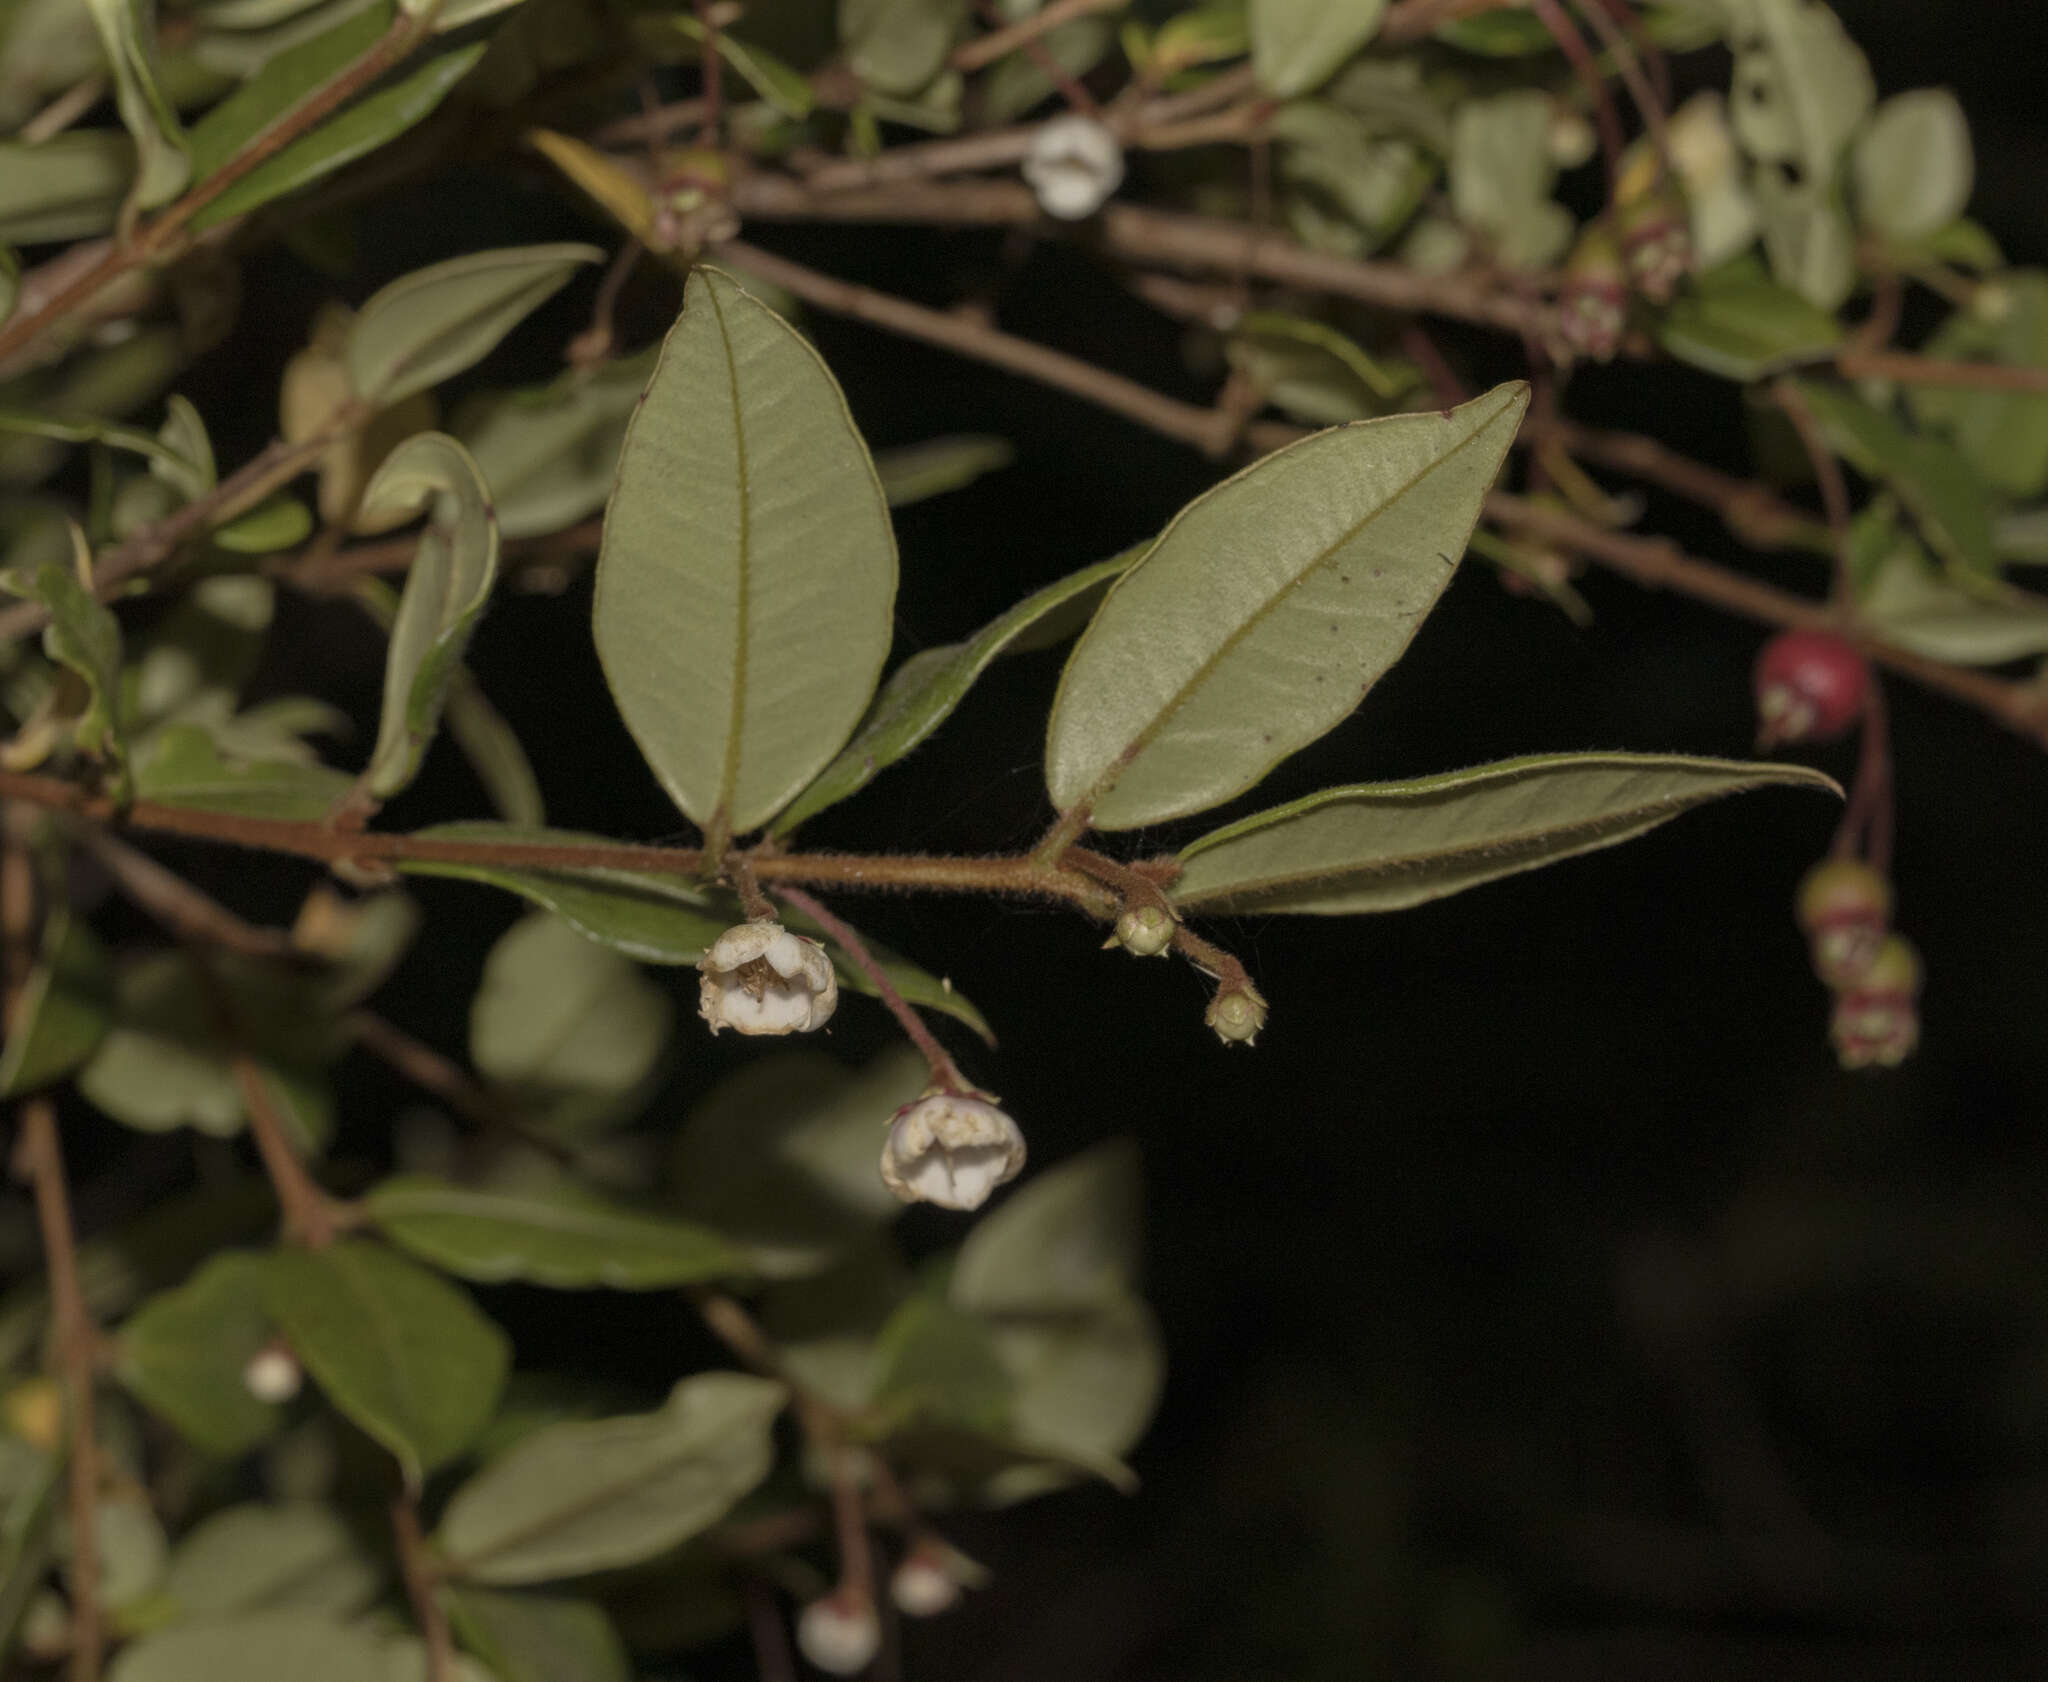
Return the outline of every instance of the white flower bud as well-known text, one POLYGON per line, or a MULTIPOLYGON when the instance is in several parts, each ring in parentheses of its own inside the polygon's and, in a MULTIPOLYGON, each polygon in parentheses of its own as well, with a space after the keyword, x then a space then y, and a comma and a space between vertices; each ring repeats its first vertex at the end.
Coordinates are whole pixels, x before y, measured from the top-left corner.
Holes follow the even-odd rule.
POLYGON ((866 1669, 880 1649, 880 1623, 872 1601, 840 1589, 803 1607, 796 1626, 796 1643, 808 1663, 833 1675, 854 1675, 866 1669))
POLYGON ((1252 1044, 1266 1023, 1268 1005, 1261 995, 1248 984, 1217 994, 1206 1010, 1204 1020, 1226 1044, 1237 1043, 1252 1044))
POLYGON ((820 943, 791 933, 775 921, 754 921, 727 929, 700 962, 700 1013, 714 1034, 728 1026, 745 1035, 778 1035, 821 1028, 837 1008, 837 981, 829 958, 820 943))
POLYGON ((1164 955, 1172 943, 1176 922, 1170 912, 1157 904, 1144 904, 1125 911, 1115 923, 1115 942, 1135 956, 1164 955))
POLYGON ((1045 213, 1062 220, 1081 220, 1095 213, 1120 185, 1124 175, 1123 152, 1115 135, 1101 122, 1075 113, 1048 120, 1038 131, 1021 169, 1045 213))
POLYGON ((898 1610, 908 1617, 926 1618, 942 1614, 958 1603, 962 1592, 961 1584, 936 1551, 921 1544, 911 1550, 892 1573, 889 1593, 898 1610))
POLYGON ((962 1211, 978 1208, 995 1188, 1021 1172, 1027 1154, 1023 1137, 1013 1120, 991 1103, 951 1093, 937 1091, 896 1111, 881 1159, 881 1179, 904 1202, 924 1201, 962 1211))
POLYGON ((303 1383, 303 1370, 292 1351, 280 1343, 272 1342, 256 1352, 245 1365, 242 1376, 246 1390, 256 1400, 270 1404, 287 1404, 299 1394, 303 1383))

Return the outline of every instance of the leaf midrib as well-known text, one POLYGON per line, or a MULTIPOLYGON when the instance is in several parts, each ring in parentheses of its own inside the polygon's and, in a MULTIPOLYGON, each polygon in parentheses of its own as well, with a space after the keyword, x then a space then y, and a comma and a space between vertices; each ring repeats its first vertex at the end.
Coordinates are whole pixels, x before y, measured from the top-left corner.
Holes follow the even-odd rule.
POLYGON ((732 337, 715 286, 707 281, 704 293, 712 308, 727 372, 727 386, 732 415, 737 499, 735 628, 730 716, 718 789, 711 819, 712 828, 720 830, 731 821, 740 767, 742 734, 745 726, 752 588, 750 501, 751 497, 747 443, 732 337))

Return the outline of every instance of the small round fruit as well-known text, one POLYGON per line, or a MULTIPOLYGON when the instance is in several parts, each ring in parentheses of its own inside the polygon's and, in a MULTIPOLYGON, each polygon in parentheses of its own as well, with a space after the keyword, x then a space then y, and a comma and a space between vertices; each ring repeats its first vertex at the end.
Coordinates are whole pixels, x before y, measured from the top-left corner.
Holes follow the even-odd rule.
POLYGON ((1809 941, 1814 970, 1824 984, 1838 991, 1857 983, 1868 970, 1888 932, 1892 908, 1891 885, 1869 865, 1853 858, 1829 858, 1814 866, 1801 881, 1796 898, 1796 920, 1809 941))
POLYGON ((1759 746, 1766 748, 1793 743, 1831 741, 1843 735, 1860 719, 1869 698, 1872 680, 1868 663, 1859 649, 1839 636, 1820 631, 1796 630, 1780 633, 1765 644, 1754 665, 1753 686, 1759 718, 1759 746))

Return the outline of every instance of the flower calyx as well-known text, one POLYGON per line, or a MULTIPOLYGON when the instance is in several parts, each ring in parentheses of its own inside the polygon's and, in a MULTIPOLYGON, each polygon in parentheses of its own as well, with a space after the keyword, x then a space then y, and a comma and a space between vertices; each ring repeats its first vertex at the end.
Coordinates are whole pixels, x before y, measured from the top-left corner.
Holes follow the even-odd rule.
POLYGON ((1871 693, 1872 676, 1865 656, 1852 642, 1826 631, 1791 630, 1772 637, 1760 651, 1753 669, 1753 688, 1759 719, 1758 745, 1761 751, 1793 743, 1833 741, 1845 734, 1863 714, 1871 693))
POLYGON ((1027 1155, 1024 1137, 1014 1121, 986 1096, 935 1088, 894 1112, 879 1164, 882 1182, 903 1202, 926 1202, 965 1212, 979 1207, 996 1188, 1022 1171, 1027 1155))
POLYGON ((714 1034, 727 1026, 744 1035, 779 1035, 823 1028, 836 1009, 838 986, 831 960, 820 942, 792 933, 774 920, 756 920, 727 929, 700 961, 700 1014, 714 1034))

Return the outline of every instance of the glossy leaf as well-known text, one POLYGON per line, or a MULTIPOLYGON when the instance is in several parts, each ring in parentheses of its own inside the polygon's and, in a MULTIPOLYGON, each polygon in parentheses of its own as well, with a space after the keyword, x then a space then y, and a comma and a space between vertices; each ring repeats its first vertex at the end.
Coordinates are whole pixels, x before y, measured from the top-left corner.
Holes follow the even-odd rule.
POLYGON ((212 1618, 263 1610, 289 1608, 346 1616, 359 1612, 377 1596, 384 1573, 336 1509, 309 1501, 250 1502, 224 1508, 205 1518, 184 1536, 171 1557, 164 1590, 186 1616, 212 1618))
POLYGON ((112 976, 105 952, 88 925, 59 908, 53 909, 45 924, 42 954, 23 987, 0 1056, 0 1097, 11 1098, 42 1089, 66 1077, 90 1058, 109 1028, 112 976))
POLYGON ((112 227, 136 167, 135 146, 125 133, 109 130, 73 130, 32 145, 16 140, 0 141, 0 239, 19 246, 70 240, 101 234, 112 227))
POLYGON ((443 1270, 484 1284, 518 1280, 555 1288, 644 1290, 678 1286, 747 1271, 741 1255, 715 1233, 687 1222, 621 1207, 566 1183, 544 1191, 528 1187, 497 1189, 458 1186, 424 1176, 404 1176, 381 1183, 365 1200, 370 1219, 394 1243, 443 1270))
POLYGON ((605 1610, 594 1602, 566 1596, 496 1592, 469 1586, 454 1586, 445 1593, 454 1629, 464 1645, 487 1663, 496 1682, 632 1682, 632 1670, 624 1647, 605 1610))
POLYGON ((1930 545, 1952 566, 1985 575, 1995 573, 1997 562, 1986 489, 1961 453, 1940 439, 1908 433, 1891 416, 1838 387, 1802 381, 1800 389, 1830 447, 1864 475, 1884 482, 1914 515, 1930 545))
POLYGON ((309 822, 321 820, 351 791, 353 780, 347 773, 324 766, 274 759, 249 759, 222 752, 209 730, 190 724, 169 726, 159 734, 136 764, 136 788, 139 798, 160 804, 233 815, 309 822))
POLYGON ((858 792, 881 771, 921 745, 955 709, 987 666, 1069 603, 1100 590, 1130 567, 1141 551, 1134 549, 1061 579, 1025 599, 966 642, 925 649, 907 660, 883 687, 850 742, 770 826, 771 834, 787 834, 812 815, 858 792))
MULTIPOLYGON (((194 215, 189 225, 197 231, 308 187, 391 142, 426 118, 484 54, 486 44, 479 42, 440 53, 353 103, 255 166, 194 215)), ((342 52, 360 43, 365 25, 357 20, 357 29, 344 36, 348 25, 273 57, 235 96, 241 103, 214 111, 192 133, 195 161, 201 154, 231 157, 254 135, 269 128, 360 54, 342 52)))
POLYGON ((1856 143, 1853 161, 1857 208, 1863 221, 1890 240, 1911 242, 1929 238, 1961 216, 1971 195, 1974 167, 1968 124, 1958 100, 1947 89, 1920 89, 1886 99, 1856 143))
POLYGON ((653 1073, 674 1023, 670 995, 646 981, 634 964, 558 917, 535 912, 514 925, 492 948, 470 1010, 470 1053, 479 1071, 528 1117, 554 1130, 587 1128, 615 1117, 653 1073))
POLYGON ((838 36, 851 69, 861 82, 885 94, 913 95, 938 75, 966 17, 966 0, 838 0, 838 36))
POLYGON ((321 1612, 288 1608, 249 1613, 232 1618, 181 1623, 146 1634, 123 1649, 108 1670, 108 1682, 277 1682, 364 1682, 379 1675, 380 1641, 369 1629, 321 1612))
POLYGON ((468 1582, 507 1585, 541 1582, 629 1565, 666 1551, 715 1524, 766 1476, 773 1462, 771 1426, 789 1398, 782 1384, 738 1373, 710 1372, 680 1381, 658 1412, 549 1427, 526 1438, 465 1483, 449 1501, 435 1539, 455 1575, 468 1582))
POLYGON ((390 635, 379 734, 365 776, 366 787, 380 800, 396 794, 415 777, 456 675, 463 652, 495 582, 500 540, 487 486, 476 464, 456 440, 431 431, 410 438, 385 459, 365 493, 364 508, 373 516, 381 506, 407 507, 431 498, 428 522, 421 533, 390 635))
POLYGON ((1125 1298, 1135 1292, 1142 1240, 1141 1186, 1137 1150, 1132 1141, 1120 1140, 1099 1145, 1048 1172, 1035 1175, 974 1225, 960 1249, 949 1281, 949 1300, 957 1307, 983 1314, 1052 1314, 1086 1312, 1125 1298))
MULTIPOLYGON (((709 893, 682 876, 603 869, 552 870, 406 860, 399 867, 409 873, 474 881, 511 892, 558 915, 587 937, 640 962, 665 964, 694 964, 733 920, 709 893)), ((575 832, 537 829, 493 822, 469 822, 436 826, 419 832, 420 839, 563 846, 603 846, 607 838, 575 832)))
POLYGON ((265 1304, 262 1257, 244 1251, 223 1251, 203 1266, 185 1284, 151 1298, 122 1325, 115 1347, 115 1375, 130 1393, 164 1418, 203 1452, 229 1458, 246 1452, 279 1429, 285 1410, 254 1398, 242 1380, 245 1366, 273 1335, 265 1304))
POLYGON ((1752 262, 1740 261, 1700 278, 1694 288, 1679 294, 1656 328, 1659 344, 1674 358, 1722 378, 1746 382, 1829 357, 1843 342, 1843 328, 1833 315, 1812 305, 1801 295, 1765 278, 1752 262))
POLYGON ((1241 794, 1278 762, 1340 722, 1402 653, 1450 577, 1528 403, 1527 387, 1513 383, 1449 412, 1397 416, 1320 433, 1261 461, 1190 504, 1110 593, 1067 664, 1048 731, 1047 782, 1058 810, 1109 829, 1130 828, 1205 809, 1241 794))
POLYGON ((1249 29, 1253 68, 1263 89, 1277 99, 1291 99, 1319 87, 1378 31, 1387 8, 1387 0, 1249 0, 1249 29))
POLYGON ((509 1368, 510 1342, 459 1289, 373 1241, 346 1239, 317 1251, 279 1251, 268 1260, 265 1281, 269 1311, 300 1360, 337 1409, 396 1456, 410 1485, 466 1448, 490 1416, 509 1368))
POLYGON ((421 269, 386 286, 367 301, 350 328, 343 356, 353 389, 358 397, 385 407, 438 384, 480 361, 523 319, 570 281, 578 269, 603 258, 598 248, 579 244, 552 244, 478 251, 421 269))
POLYGON ((143 209, 157 208, 176 195, 192 176, 184 136, 175 111, 157 84, 154 7, 139 0, 86 0, 113 78, 117 106, 124 124, 137 147, 138 173, 131 192, 134 205, 143 209))
POLYGON ((870 699, 889 645, 896 573, 895 547, 879 483, 834 379, 808 342, 721 272, 697 269, 626 440, 597 568, 594 628, 600 659, 621 714, 659 780, 686 814, 711 833, 744 833, 773 817, 843 745, 870 699))
POLYGON ((921 443, 875 452, 874 465, 888 505, 893 508, 906 506, 965 487, 980 477, 1009 465, 1016 452, 1006 439, 981 434, 935 438, 921 443))
POLYGON ((1708 800, 1777 784, 1840 793, 1830 778, 1800 766, 1649 755, 1565 754, 1514 759, 1413 781, 1329 789, 1214 831, 1182 850, 1183 873, 1171 890, 1176 903, 1192 912, 1351 914, 1402 909, 1633 838, 1708 800))

